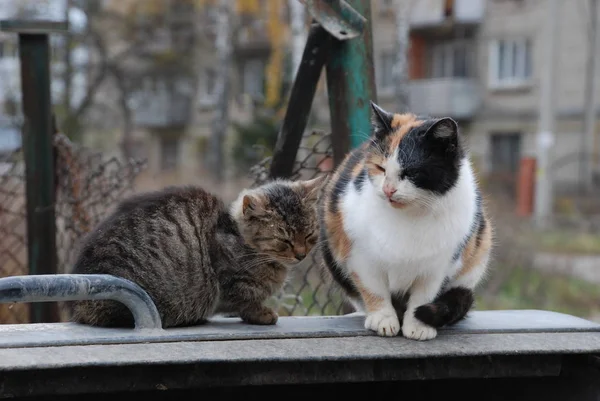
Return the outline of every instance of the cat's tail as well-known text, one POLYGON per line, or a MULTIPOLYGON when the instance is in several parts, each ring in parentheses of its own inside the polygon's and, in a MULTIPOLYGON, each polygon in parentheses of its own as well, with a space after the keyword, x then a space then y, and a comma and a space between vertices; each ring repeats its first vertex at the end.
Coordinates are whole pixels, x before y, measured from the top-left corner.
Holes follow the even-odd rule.
POLYGON ((443 326, 451 325, 465 318, 467 314, 474 304, 474 296, 472 290, 464 287, 454 287, 441 294, 431 303, 420 306, 415 311, 415 317, 422 322, 435 328, 439 328, 443 326))

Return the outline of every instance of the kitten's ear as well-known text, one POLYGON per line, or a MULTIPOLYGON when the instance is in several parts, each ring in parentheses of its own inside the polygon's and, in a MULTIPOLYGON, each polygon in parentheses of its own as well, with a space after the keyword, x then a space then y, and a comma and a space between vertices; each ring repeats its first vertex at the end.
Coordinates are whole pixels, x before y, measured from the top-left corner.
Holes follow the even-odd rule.
POLYGON ((458 126, 455 120, 449 117, 445 117, 437 120, 427 131, 426 134, 427 136, 431 136, 436 139, 440 139, 449 140, 456 138, 458 135, 458 126))
POLYGON ((246 216, 251 213, 255 213, 262 205, 261 198, 260 200, 258 196, 250 194, 244 194, 242 201, 242 215, 246 216))
POLYGON ((325 174, 310 180, 302 182, 302 185, 307 194, 307 198, 313 200, 318 197, 319 192, 327 180, 328 175, 325 174))
POLYGON ((391 125, 393 118, 393 114, 386 111, 372 101, 370 101, 371 109, 372 109, 371 116, 371 123, 373 131, 375 137, 380 138, 384 137, 392 132, 391 125))

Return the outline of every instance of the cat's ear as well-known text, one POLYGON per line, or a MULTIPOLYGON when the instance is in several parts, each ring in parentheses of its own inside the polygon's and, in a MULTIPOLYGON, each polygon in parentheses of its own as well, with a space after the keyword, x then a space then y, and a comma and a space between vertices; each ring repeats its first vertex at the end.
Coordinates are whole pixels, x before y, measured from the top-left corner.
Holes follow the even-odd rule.
POLYGON ((373 134, 376 138, 381 139, 392 132, 391 125, 393 118, 393 114, 389 113, 379 106, 372 101, 370 101, 371 109, 371 122, 373 134))
POLYGON ((318 195, 321 189, 327 180, 327 174, 325 174, 310 180, 304 181, 302 184, 308 199, 314 200, 318 198, 318 195))
POLYGON ((458 126, 455 120, 449 117, 445 117, 439 119, 427 130, 425 135, 435 139, 449 140, 453 140, 458 137, 458 126))
POLYGON ((245 217, 251 213, 255 214, 263 205, 263 203, 260 197, 256 195, 252 194, 244 194, 242 201, 242 213, 245 217))

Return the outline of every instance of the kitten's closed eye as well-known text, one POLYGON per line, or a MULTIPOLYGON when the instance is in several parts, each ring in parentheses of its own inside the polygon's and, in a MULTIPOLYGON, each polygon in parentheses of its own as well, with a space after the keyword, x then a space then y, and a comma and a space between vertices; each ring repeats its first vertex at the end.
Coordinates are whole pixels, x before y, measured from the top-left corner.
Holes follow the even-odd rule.
POLYGON ((316 241, 318 237, 317 233, 315 232, 313 232, 305 236, 305 241, 310 244, 314 244, 316 241))

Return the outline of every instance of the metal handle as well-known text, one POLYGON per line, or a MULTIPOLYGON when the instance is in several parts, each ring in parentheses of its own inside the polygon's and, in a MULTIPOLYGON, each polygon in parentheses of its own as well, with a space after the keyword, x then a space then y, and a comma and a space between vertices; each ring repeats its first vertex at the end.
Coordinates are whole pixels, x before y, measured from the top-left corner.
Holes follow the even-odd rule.
POLYGON ((128 280, 110 275, 92 274, 88 275, 78 274, 51 274, 47 275, 34 275, 9 277, 0 279, 0 303, 25 302, 46 302, 88 300, 111 300, 120 302, 128 308, 133 315, 136 329, 158 329, 162 328, 161 318, 155 305, 149 295, 138 285, 128 280))

